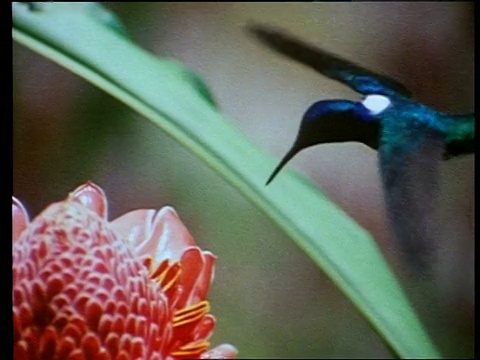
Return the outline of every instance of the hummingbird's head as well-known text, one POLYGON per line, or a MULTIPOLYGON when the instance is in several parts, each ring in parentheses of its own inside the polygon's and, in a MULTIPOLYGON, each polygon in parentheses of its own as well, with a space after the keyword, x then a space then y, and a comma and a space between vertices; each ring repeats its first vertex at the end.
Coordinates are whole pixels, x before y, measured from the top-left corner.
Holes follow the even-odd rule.
POLYGON ((300 126, 295 142, 276 168, 268 180, 267 185, 269 184, 286 163, 302 150, 311 146, 323 143, 330 143, 352 141, 360 141, 370 145, 369 141, 377 141, 378 139, 366 139, 364 130, 371 132, 371 124, 367 124, 377 121, 381 115, 391 104, 390 99, 383 95, 372 94, 366 96, 361 102, 354 102, 346 100, 324 100, 315 103, 308 108, 303 117, 300 126))

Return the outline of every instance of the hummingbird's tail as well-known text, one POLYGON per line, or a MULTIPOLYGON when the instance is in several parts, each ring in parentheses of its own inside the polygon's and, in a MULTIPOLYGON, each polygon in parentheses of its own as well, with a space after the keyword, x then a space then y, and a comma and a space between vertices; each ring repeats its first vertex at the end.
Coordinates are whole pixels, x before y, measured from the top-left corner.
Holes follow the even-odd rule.
POLYGON ((475 148, 475 121, 474 114, 469 114, 465 115, 449 115, 444 118, 443 122, 446 126, 446 149, 444 157, 447 159, 451 157, 475 153, 474 152, 475 148))

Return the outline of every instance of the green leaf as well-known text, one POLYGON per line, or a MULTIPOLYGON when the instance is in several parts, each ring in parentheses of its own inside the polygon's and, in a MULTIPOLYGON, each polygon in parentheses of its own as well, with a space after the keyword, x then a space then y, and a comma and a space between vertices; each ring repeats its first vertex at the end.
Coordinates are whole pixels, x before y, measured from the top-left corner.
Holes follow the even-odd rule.
POLYGON ((38 11, 31 11, 24 4, 13 3, 13 38, 18 42, 70 70, 118 99, 147 118, 203 160, 262 210, 290 236, 337 285, 372 325, 396 354, 401 357, 426 357, 435 358, 439 356, 394 276, 371 237, 309 182, 289 171, 283 171, 272 185, 265 187, 265 181, 276 163, 248 139, 216 110, 207 88, 199 78, 177 62, 160 59, 134 44, 120 32, 107 25, 84 4, 46 3, 38 11))

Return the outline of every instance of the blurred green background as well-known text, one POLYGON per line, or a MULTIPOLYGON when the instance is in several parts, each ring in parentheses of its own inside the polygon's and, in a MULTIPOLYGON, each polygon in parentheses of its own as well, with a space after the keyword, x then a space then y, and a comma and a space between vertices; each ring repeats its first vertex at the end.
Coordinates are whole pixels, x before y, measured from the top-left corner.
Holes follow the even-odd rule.
MULTIPOLYGON (((109 199, 109 219, 136 208, 157 208, 172 204, 199 244, 217 255, 216 276, 210 292, 212 311, 219 322, 211 343, 231 342, 240 350, 239 357, 333 357, 384 358, 392 355, 368 324, 307 256, 268 219, 209 168, 150 123, 125 106, 59 66, 14 43, 13 47, 14 141, 14 195, 24 202, 33 218, 49 203, 65 198, 70 191, 88 180, 94 181, 104 189, 109 199)), ((266 49, 244 34, 244 26, 251 21, 281 27, 302 38, 372 69, 395 77, 413 91, 417 100, 445 112, 472 112, 474 107, 474 24, 473 2, 383 3, 136 3, 102 3, 121 18, 134 41, 159 56, 178 59, 201 76, 213 92, 222 112, 261 148, 280 159, 293 142, 301 117, 308 106, 319 99, 340 98, 359 99, 352 91, 266 49)), ((445 162, 442 181, 441 237, 438 241, 439 258, 435 266, 435 280, 431 284, 404 278, 406 288, 435 342, 444 355, 451 357, 473 357, 474 331, 474 292, 473 155, 445 162)), ((314 180, 323 191, 375 237, 391 262, 398 265, 400 261, 386 228, 379 177, 376 167, 376 153, 357 143, 318 146, 301 153, 288 165, 314 180)), ((272 169, 265 169, 266 180, 272 169)))

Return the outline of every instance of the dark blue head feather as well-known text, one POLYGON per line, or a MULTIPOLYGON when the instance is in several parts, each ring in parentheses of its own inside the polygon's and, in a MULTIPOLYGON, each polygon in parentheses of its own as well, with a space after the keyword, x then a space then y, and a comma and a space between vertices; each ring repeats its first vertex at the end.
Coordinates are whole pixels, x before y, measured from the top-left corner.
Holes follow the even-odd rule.
POLYGON ((267 184, 271 182, 276 175, 290 159, 294 157, 298 152, 307 147, 323 143, 328 143, 358 141, 363 143, 373 148, 378 147, 379 129, 379 124, 373 121, 367 110, 359 103, 346 100, 323 100, 315 103, 308 108, 304 115, 295 141, 292 147, 276 168, 268 180, 267 184))

